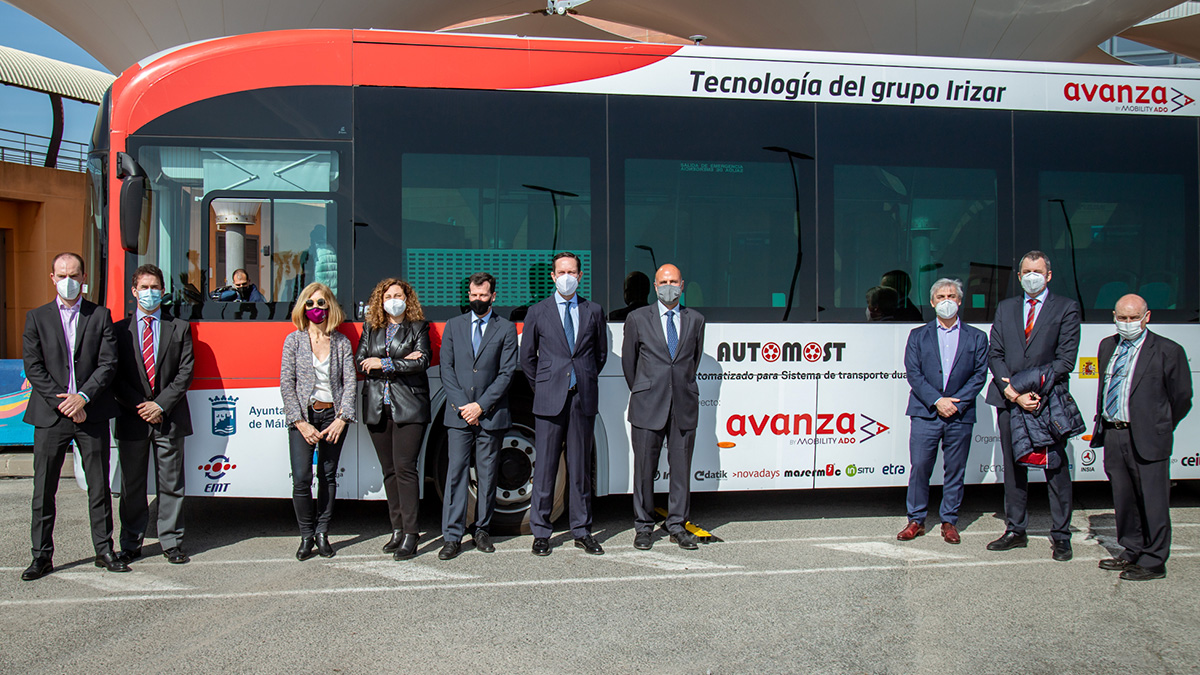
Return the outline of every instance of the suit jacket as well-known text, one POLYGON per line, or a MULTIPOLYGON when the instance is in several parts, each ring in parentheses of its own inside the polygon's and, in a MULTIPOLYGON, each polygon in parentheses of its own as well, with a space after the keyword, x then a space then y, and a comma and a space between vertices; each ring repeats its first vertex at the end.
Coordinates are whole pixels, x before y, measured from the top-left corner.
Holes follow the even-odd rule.
POLYGON ((431 359, 431 352, 428 321, 402 322, 391 341, 387 341, 387 324, 375 329, 365 325, 355 356, 355 362, 361 372, 361 363, 368 358, 391 358, 393 371, 374 370, 365 376, 362 393, 363 407, 363 421, 368 424, 378 424, 382 417, 384 387, 388 388, 392 419, 396 424, 415 423, 427 423, 431 420, 430 403, 430 387, 427 372, 431 359), (415 351, 421 352, 421 358, 410 360, 403 358, 415 351))
POLYGON ((574 368, 583 414, 595 416, 598 412, 598 375, 606 362, 608 349, 607 329, 602 308, 578 295, 579 322, 574 354, 569 351, 564 326, 557 309, 557 293, 553 293, 550 297, 531 306, 525 320, 520 355, 521 367, 534 393, 533 414, 544 416, 553 416, 561 413, 567 400, 570 380, 570 368, 574 368))
POLYGON ((676 424, 683 430, 695 429, 698 424, 699 395, 696 376, 703 353, 705 319, 698 311, 684 307, 679 308, 679 340, 674 360, 670 356, 660 312, 660 305, 657 301, 651 305, 633 310, 625 320, 622 356, 622 369, 630 391, 628 419, 632 425, 646 429, 658 430, 667 427, 669 411, 673 411, 676 424))
POLYGON ((1048 292, 1027 343, 1024 332, 1026 303, 1024 294, 1000 301, 993 321, 989 343, 989 365, 993 378, 987 389, 986 402, 997 407, 1005 407, 1008 402, 1002 393, 1008 385, 1003 379, 1023 370, 1052 363, 1057 382, 1068 382, 1069 374, 1074 370, 1080 339, 1080 305, 1074 300, 1048 292))
POLYGON ((479 421, 481 428, 489 430, 503 430, 512 426, 512 420, 508 405, 508 390, 517 365, 517 336, 515 327, 509 320, 499 317, 493 310, 476 356, 472 344, 474 313, 470 312, 451 319, 445 324, 440 350, 440 368, 442 383, 449 404, 445 409, 444 422, 447 427, 467 428, 468 424, 458 413, 459 408, 473 402, 479 404, 483 411, 479 421))
POLYGON ((154 427, 168 438, 181 438, 192 434, 190 411, 186 395, 193 378, 194 356, 189 322, 173 316, 164 309, 161 313, 159 343, 155 358, 156 381, 153 390, 150 386, 142 356, 141 346, 143 325, 139 325, 136 313, 116 323, 114 327, 117 343, 118 367, 112 390, 120 407, 115 423, 115 437, 120 440, 142 440, 149 436, 151 425, 143 420, 137 412, 137 406, 146 401, 153 401, 163 409, 163 421, 154 427))
MULTIPOLYGON (((1191 409, 1192 389, 1192 377, 1184 349, 1172 340, 1147 331, 1132 376, 1129 403, 1130 430, 1136 452, 1145 461, 1166 460, 1172 453, 1174 429, 1191 409)), ((1113 335, 1103 339, 1099 346, 1099 370, 1100 374, 1094 431, 1091 447, 1103 446, 1105 430, 1102 423, 1103 398, 1107 384, 1107 369, 1118 343, 1118 335, 1113 335)))
MULTIPOLYGON (((56 408, 61 402, 57 395, 67 392, 70 375, 67 347, 57 302, 53 301, 27 312, 23 337, 23 359, 26 376, 32 386, 32 392, 23 420, 36 427, 49 427, 63 417, 56 408)), ((85 408, 88 422, 106 421, 117 415, 117 406, 111 390, 117 367, 117 347, 110 313, 108 309, 81 298, 74 350, 75 379, 77 390, 91 399, 85 408)))
MULTIPOLYGON (((315 386, 316 374, 312 361, 314 356, 307 331, 295 330, 286 336, 281 355, 280 386, 286 422, 290 428, 298 422, 307 420, 306 412, 315 386)), ((349 338, 337 331, 330 333, 329 380, 337 417, 351 423, 356 420, 355 397, 357 380, 353 352, 349 338)))
POLYGON ((960 317, 958 342, 947 385, 943 388, 943 371, 939 345, 937 319, 910 331, 905 353, 905 363, 908 383, 911 389, 906 416, 933 419, 938 417, 935 404, 938 399, 944 397, 960 399, 957 413, 947 419, 974 424, 976 420, 976 398, 986 382, 988 369, 988 338, 982 331, 967 324, 960 317))

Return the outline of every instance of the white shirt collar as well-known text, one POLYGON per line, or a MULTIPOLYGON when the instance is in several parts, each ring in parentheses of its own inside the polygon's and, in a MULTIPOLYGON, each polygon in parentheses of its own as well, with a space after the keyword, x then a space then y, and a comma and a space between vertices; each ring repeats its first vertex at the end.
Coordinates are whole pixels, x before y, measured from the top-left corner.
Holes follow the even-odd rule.
POLYGON ((676 315, 681 315, 682 305, 678 304, 675 307, 671 308, 666 307, 664 303, 660 300, 656 301, 660 316, 665 315, 669 311, 675 311, 676 315))
POLYGON ((473 324, 476 321, 482 321, 483 325, 487 325, 491 320, 493 313, 492 309, 489 308, 488 312, 481 317, 473 312, 471 312, 471 320, 473 324))
POLYGON ((1048 287, 1044 287, 1042 292, 1035 296, 1031 296, 1027 293, 1024 293, 1025 304, 1028 304, 1028 301, 1032 299, 1037 301, 1038 304, 1042 304, 1045 300, 1048 293, 1048 287))
POLYGON ((146 316, 152 317, 156 320, 161 321, 161 313, 162 309, 160 305, 153 313, 147 313, 138 306, 136 310, 136 318, 138 323, 143 323, 146 316))

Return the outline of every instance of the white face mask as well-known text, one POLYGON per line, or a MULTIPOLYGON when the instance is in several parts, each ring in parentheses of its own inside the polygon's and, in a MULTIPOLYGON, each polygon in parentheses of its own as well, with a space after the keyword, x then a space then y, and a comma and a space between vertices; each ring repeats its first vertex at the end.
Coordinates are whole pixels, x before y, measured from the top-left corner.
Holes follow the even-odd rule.
POLYGON ((937 304, 935 308, 936 314, 943 319, 950 319, 956 316, 960 305, 955 300, 946 299, 937 304))
POLYGON ((659 300, 665 305, 671 306, 678 301, 682 293, 682 287, 668 284, 664 284, 656 287, 656 294, 659 300))
POLYGON ((1045 276, 1035 272, 1031 272, 1021 276, 1021 284, 1026 293, 1031 296, 1037 296, 1045 288, 1046 282, 1045 276))
POLYGON ((56 284, 57 293, 65 300, 72 301, 78 297, 81 290, 81 286, 80 282, 72 278, 68 277, 58 281, 56 284))
POLYGON ((578 286, 578 280, 573 274, 563 274, 556 278, 555 283, 556 290, 564 297, 569 297, 575 292, 578 286))
POLYGON ((1133 322, 1127 322, 1115 321, 1116 328, 1119 335, 1123 338, 1130 341, 1135 340, 1141 335, 1144 329, 1140 320, 1133 322))
POLYGON ((138 305, 145 313, 151 313, 160 306, 162 298, 162 289, 144 289, 138 292, 138 305))
POLYGON ((399 317, 403 315, 406 309, 406 301, 398 298, 392 298, 384 301, 383 304, 384 311, 391 316, 395 317, 399 317))

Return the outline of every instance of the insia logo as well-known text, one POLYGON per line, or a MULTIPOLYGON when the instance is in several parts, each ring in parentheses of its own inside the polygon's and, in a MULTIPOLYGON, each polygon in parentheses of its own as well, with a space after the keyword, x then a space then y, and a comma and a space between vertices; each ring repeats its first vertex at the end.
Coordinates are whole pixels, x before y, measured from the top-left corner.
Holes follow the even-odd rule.
MULTIPOLYGON (((224 455, 215 455, 207 463, 198 467, 198 470, 203 471, 206 477, 211 481, 220 481, 220 479, 226 477, 229 472, 237 468, 236 464, 231 463, 230 458, 224 455)), ((214 482, 206 485, 204 491, 207 493, 218 493, 227 491, 230 485, 228 482, 214 482)))
POLYGON ((1094 450, 1090 448, 1083 451, 1080 455, 1080 461, 1083 466, 1092 466, 1096 459, 1096 454, 1094 450))
POLYGON ((745 361, 754 362, 761 360, 770 363, 781 362, 796 362, 800 361, 815 362, 842 361, 846 342, 827 342, 823 345, 816 342, 803 343, 799 342, 765 342, 720 342, 717 349, 717 362, 741 362, 745 361))
POLYGON ((768 434, 779 436, 796 436, 793 444, 828 443, 860 443, 865 442, 890 429, 890 427, 862 413, 843 412, 838 414, 830 413, 818 413, 814 416, 808 413, 794 414, 730 415, 726 421, 726 431, 729 435, 737 437, 749 435, 760 436, 768 434), (813 437, 834 436, 841 438, 820 440, 813 437))
POLYGON ((236 433, 236 405, 239 397, 229 396, 210 397, 212 426, 211 431, 214 436, 230 436, 236 433))
POLYGON ((1168 102, 1174 106, 1168 112, 1175 112, 1193 103, 1195 99, 1172 87, 1162 86, 1098 83, 1091 84, 1085 83, 1068 82, 1064 87, 1063 94, 1066 99, 1072 101, 1098 101, 1108 103, 1121 103, 1164 106, 1163 112, 1167 111, 1165 107, 1168 102))

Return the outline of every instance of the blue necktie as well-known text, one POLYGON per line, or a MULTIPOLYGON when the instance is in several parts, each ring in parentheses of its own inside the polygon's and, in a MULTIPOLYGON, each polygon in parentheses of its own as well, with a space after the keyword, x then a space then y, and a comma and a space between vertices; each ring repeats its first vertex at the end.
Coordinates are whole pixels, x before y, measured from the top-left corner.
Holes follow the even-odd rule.
POLYGON ((1132 343, 1123 340, 1119 349, 1114 363, 1112 376, 1108 384, 1108 389, 1106 393, 1104 411, 1111 420, 1116 420, 1120 412, 1119 402, 1124 380, 1126 376, 1125 370, 1132 343))
MULTIPOLYGON (((569 350, 573 357, 575 348, 575 336, 573 319, 571 313, 571 302, 564 303, 565 307, 564 314, 564 324, 565 334, 569 350)), ((576 387, 576 376, 572 365, 570 373, 570 382, 569 387, 576 387)))
POLYGON ((474 322, 475 325, 472 338, 473 351, 474 355, 478 355, 479 348, 482 338, 481 326, 484 320, 477 318, 474 322))
POLYGON ((674 310, 669 310, 666 315, 667 319, 666 333, 669 352, 672 360, 675 358, 678 345, 678 335, 674 320, 674 310))

